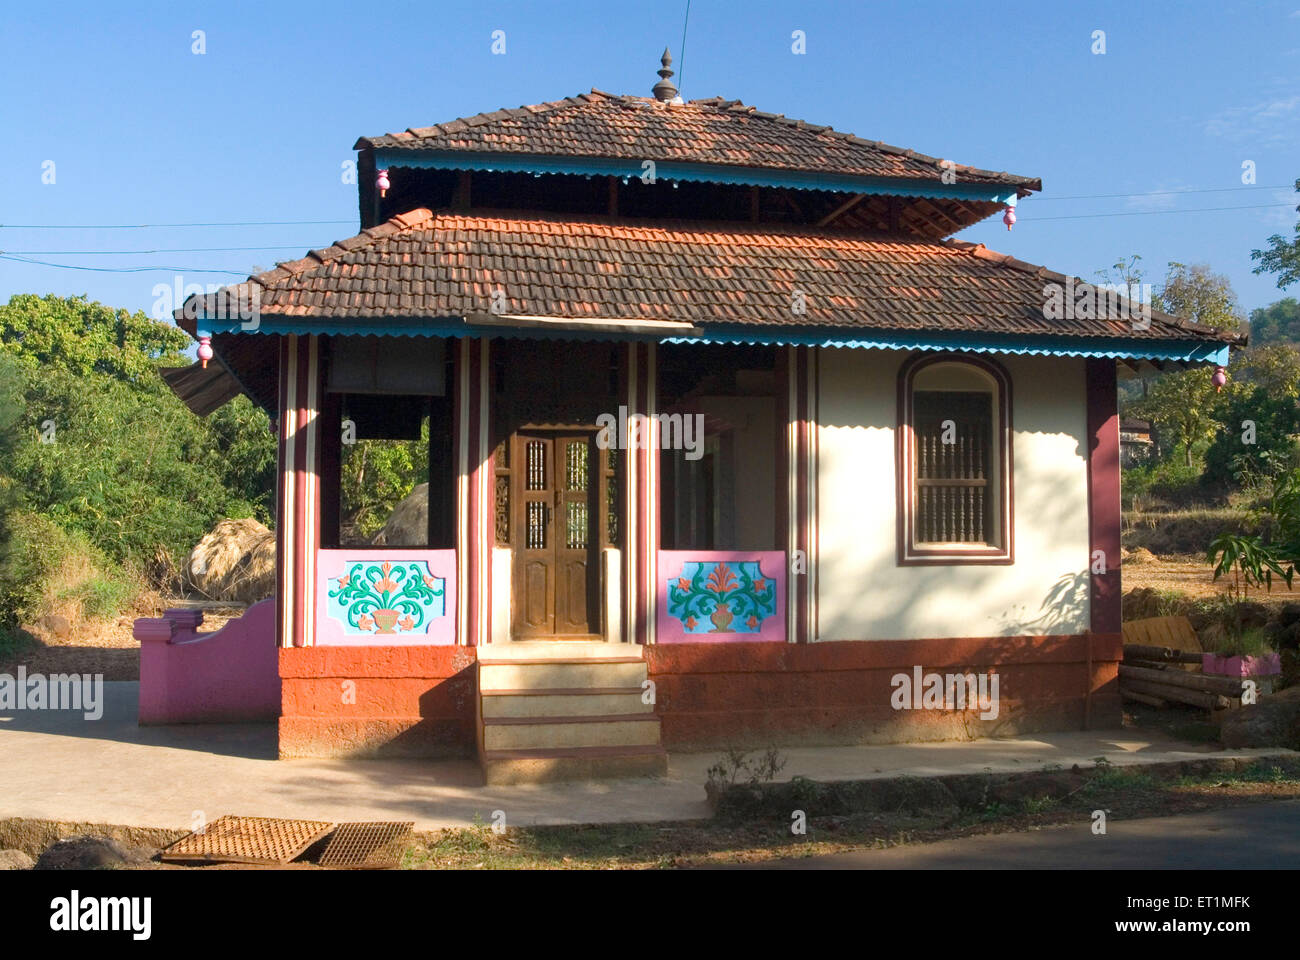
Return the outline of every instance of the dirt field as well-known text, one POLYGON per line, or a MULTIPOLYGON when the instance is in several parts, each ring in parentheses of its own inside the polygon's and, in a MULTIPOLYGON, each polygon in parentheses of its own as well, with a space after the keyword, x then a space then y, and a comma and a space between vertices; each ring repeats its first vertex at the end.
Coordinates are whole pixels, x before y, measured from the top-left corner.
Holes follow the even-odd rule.
MULTIPOLYGON (((1211 566, 1200 556, 1148 556, 1145 560, 1125 559, 1121 573, 1123 593, 1139 588, 1151 588, 1161 591, 1168 590, 1181 592, 1192 598, 1208 597, 1228 591, 1232 580, 1226 577, 1214 582, 1211 566)), ((1300 578, 1296 578, 1293 589, 1287 589, 1285 582, 1277 581, 1270 592, 1251 593, 1251 598, 1263 601, 1276 600, 1280 601, 1300 599, 1300 578)))
MULTIPOLYGON (((12 672, 19 665, 25 665, 28 673, 54 674, 69 673, 102 674, 106 681, 130 681, 139 679, 139 643, 132 635, 134 616, 123 616, 113 620, 74 624, 65 637, 58 637, 42 625, 31 625, 25 629, 33 641, 7 662, 0 662, 0 672, 12 672)), ((243 613, 243 608, 225 608, 205 612, 202 631, 215 631, 243 613)))

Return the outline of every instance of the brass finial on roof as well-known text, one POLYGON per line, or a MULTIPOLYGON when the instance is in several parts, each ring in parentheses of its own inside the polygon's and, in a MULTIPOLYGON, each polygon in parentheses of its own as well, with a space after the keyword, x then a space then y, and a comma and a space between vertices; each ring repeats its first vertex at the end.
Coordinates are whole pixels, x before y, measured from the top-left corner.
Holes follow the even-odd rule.
POLYGON ((670 67, 672 60, 670 50, 666 47, 661 58, 661 69, 657 71, 661 79, 652 87, 652 92, 658 101, 672 101, 678 94, 678 89, 670 80, 674 73, 670 67))

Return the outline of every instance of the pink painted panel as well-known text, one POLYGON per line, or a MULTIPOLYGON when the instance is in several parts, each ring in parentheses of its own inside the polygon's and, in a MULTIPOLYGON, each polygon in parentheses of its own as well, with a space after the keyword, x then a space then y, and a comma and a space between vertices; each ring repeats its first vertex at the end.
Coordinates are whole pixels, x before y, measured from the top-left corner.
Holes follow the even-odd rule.
POLYGON ((318 551, 316 644, 323 645, 380 646, 385 645, 448 645, 456 643, 456 550, 346 548, 318 551))
POLYGON ((659 552, 656 591, 657 641, 661 643, 682 642, 786 642, 786 563, 784 551, 727 551, 683 550, 659 552))
POLYGON ((1281 672, 1280 654, 1272 653, 1259 656, 1238 656, 1226 657, 1211 653, 1203 653, 1202 673, 1241 677, 1277 675, 1281 672))
POLYGON ((247 722, 273 719, 279 716, 281 691, 276 638, 276 604, 273 597, 256 603, 218 631, 196 632, 203 620, 202 612, 189 610, 166 610, 162 618, 136 619, 133 633, 140 643, 139 724, 247 722))

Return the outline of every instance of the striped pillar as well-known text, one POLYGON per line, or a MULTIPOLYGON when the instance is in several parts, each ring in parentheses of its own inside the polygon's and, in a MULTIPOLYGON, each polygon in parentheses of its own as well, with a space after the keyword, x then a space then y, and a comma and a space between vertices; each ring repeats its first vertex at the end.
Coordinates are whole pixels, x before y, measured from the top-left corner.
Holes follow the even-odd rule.
POLYGON ((659 511, 659 424, 653 417, 657 402, 656 343, 627 345, 626 403, 628 420, 628 448, 625 452, 625 541, 623 548, 624 586, 622 611, 626 642, 654 643, 659 511), (636 431, 634 444, 632 417, 638 414, 646 418, 636 431))
POLYGON ((492 551, 494 544, 494 481, 489 442, 489 373, 490 339, 462 338, 456 342, 456 425, 458 522, 457 527, 457 643, 478 646, 491 642, 491 596, 492 551))
POLYGON ((1087 359, 1085 363, 1088 445, 1087 463, 1090 543, 1089 570, 1093 570, 1097 552, 1104 558, 1105 573, 1090 573, 1090 612, 1092 633, 1121 633, 1120 533, 1122 528, 1120 485, 1120 452, 1117 398, 1117 374, 1115 361, 1107 359, 1087 359))
POLYGON ((808 643, 817 637, 816 582, 818 547, 817 511, 817 379, 818 347, 789 347, 785 358, 787 391, 786 444, 786 499, 787 561, 790 565, 787 580, 787 640, 793 643, 808 643), (802 562, 796 567, 795 559, 800 557, 802 562))
POLYGON ((279 436, 276 540, 277 544, 277 638, 281 647, 309 646, 314 644, 316 607, 316 560, 320 531, 319 475, 321 371, 318 336, 287 335, 280 337, 278 423, 279 436))

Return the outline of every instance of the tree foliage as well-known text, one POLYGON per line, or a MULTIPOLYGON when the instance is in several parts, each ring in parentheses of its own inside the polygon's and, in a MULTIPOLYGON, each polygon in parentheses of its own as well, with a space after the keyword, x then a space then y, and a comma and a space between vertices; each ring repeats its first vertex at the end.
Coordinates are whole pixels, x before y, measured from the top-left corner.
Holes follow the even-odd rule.
POLYGON ((35 550, 35 539, 49 541, 51 551, 84 543, 108 562, 159 571, 176 565, 220 518, 252 516, 271 521, 276 447, 265 415, 243 396, 203 421, 174 396, 158 374, 159 365, 185 365, 188 336, 170 324, 77 297, 18 295, 0 307, 0 555, 0 580, 9 583, 9 596, 24 595, 23 571, 36 566, 3 551, 16 543, 35 550), (47 535, 55 527, 69 538, 47 535), (37 538, 26 535, 39 529, 48 530, 37 538))
POLYGON ((1249 318, 1251 344, 1257 346, 1287 343, 1300 344, 1300 301, 1292 297, 1287 297, 1265 307, 1257 308, 1251 312, 1249 318))
MULTIPOLYGON (((1186 465, 1192 465, 1194 448, 1210 439, 1222 424, 1215 416, 1216 392, 1212 382, 1213 372, 1207 369, 1195 369, 1165 375, 1149 387, 1146 396, 1132 403, 1130 412, 1150 420, 1182 450, 1186 465)), ((1162 288, 1153 295, 1153 306, 1175 316, 1222 330, 1240 330, 1243 322, 1230 281, 1224 276, 1212 273, 1207 265, 1187 265, 1171 261, 1162 288)))
MULTIPOLYGON (((1255 274, 1274 273, 1278 274, 1277 285, 1280 289, 1285 289, 1300 279, 1300 221, 1295 228, 1295 238, 1288 239, 1279 234, 1271 236, 1268 240, 1266 248, 1253 250, 1250 257, 1259 264, 1254 270, 1255 274)), ((1300 179, 1296 179, 1295 189, 1300 193, 1300 179)))
POLYGON ((81 296, 65 298, 26 294, 13 296, 8 303, 0 306, 0 350, 10 355, 29 373, 60 368, 80 377, 95 373, 151 388, 157 385, 156 367, 160 365, 182 366, 189 362, 183 352, 190 342, 188 335, 173 325, 155 321, 139 311, 116 310, 81 296))

